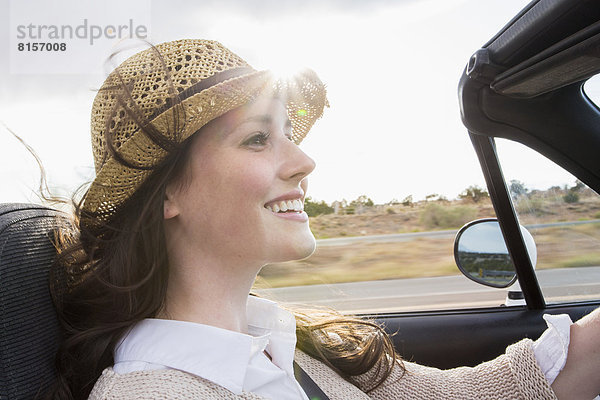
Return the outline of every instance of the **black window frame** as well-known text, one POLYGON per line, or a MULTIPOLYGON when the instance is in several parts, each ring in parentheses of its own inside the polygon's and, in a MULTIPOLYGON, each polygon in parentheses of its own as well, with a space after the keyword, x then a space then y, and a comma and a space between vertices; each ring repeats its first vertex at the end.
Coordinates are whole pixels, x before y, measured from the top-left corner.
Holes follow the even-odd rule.
POLYGON ((595 0, 534 0, 526 7, 497 34, 471 57, 461 77, 458 88, 461 116, 478 157, 494 207, 529 310, 541 310, 547 308, 521 233, 518 220, 496 151, 494 137, 509 139, 526 145, 564 168, 595 191, 600 194, 600 162, 596 152, 600 147, 600 110, 585 94, 583 86, 587 79, 600 72, 600 61, 597 57, 590 61, 590 54, 600 47, 600 8, 595 0))

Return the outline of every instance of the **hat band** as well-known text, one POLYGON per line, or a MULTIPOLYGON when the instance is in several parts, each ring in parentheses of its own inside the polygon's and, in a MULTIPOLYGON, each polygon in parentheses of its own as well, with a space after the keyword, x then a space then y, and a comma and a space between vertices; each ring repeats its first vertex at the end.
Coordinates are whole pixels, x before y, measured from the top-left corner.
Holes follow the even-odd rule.
MULTIPOLYGON (((238 67, 218 72, 209 77, 202 80, 191 86, 179 93, 178 97, 178 101, 181 102, 186 99, 211 87, 230 79, 256 72, 252 67, 238 67)), ((173 106, 172 102, 167 99, 166 104, 161 107, 154 113, 150 119, 151 120, 169 109, 173 106)))

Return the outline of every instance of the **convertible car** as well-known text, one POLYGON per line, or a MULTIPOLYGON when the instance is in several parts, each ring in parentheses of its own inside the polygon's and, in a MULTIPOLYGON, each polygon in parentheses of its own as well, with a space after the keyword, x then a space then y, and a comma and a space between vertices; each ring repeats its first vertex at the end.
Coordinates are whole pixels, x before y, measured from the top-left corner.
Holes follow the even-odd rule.
MULTIPOLYGON (((444 368, 477 364, 501 354, 506 346, 524 337, 537 338, 546 327, 541 315, 566 313, 576 320, 600 305, 600 293, 596 292, 586 301, 551 301, 546 301, 534 269, 535 254, 528 253, 528 234, 521 228, 509 186, 504 177, 496 143, 499 139, 513 141, 524 145, 568 171, 596 193, 600 193, 600 111, 584 92, 584 83, 600 71, 600 4, 596 1, 541 0, 532 2, 469 59, 459 82, 458 92, 461 116, 478 157, 495 211, 504 241, 521 290, 513 294, 522 299, 517 306, 431 312, 381 314, 374 317, 385 323, 391 332, 399 332, 394 338, 396 346, 404 357, 428 365, 444 368)), ((460 248, 462 233, 477 226, 464 227, 457 237, 455 255, 462 270, 460 248)), ((484 283, 497 285, 484 277, 474 277, 484 283)), ((586 284, 598 285, 592 274, 586 284)), ((510 272, 504 286, 511 284, 512 276, 510 272)))
MULTIPOLYGON (((496 287, 507 287, 517 280, 520 287, 513 286, 508 296, 514 301, 493 307, 411 312, 391 312, 366 314, 384 324, 393 337, 397 350, 405 359, 440 368, 474 365, 498 356, 509 345, 524 337, 537 338, 546 327, 541 315, 567 313, 574 321, 600 306, 600 292, 593 274, 583 276, 591 290, 585 297, 554 297, 545 291, 534 268, 536 263, 535 237, 522 228, 514 196, 501 168, 511 160, 499 157, 498 141, 517 142, 553 162, 573 175, 593 192, 600 193, 600 111, 585 93, 584 84, 600 71, 600 3, 596 0, 534 0, 468 59, 457 89, 461 116, 482 168, 497 220, 478 221, 463 228, 457 237, 455 255, 460 268, 471 279, 496 287), (484 249, 482 226, 487 226, 495 240, 504 242, 505 251, 484 249)), ((65 218, 61 212, 42 206, 27 204, 2 204, 0 211, 0 399, 31 399, 54 380, 54 355, 61 339, 48 288, 48 270, 56 253, 51 241, 53 229, 65 218)))

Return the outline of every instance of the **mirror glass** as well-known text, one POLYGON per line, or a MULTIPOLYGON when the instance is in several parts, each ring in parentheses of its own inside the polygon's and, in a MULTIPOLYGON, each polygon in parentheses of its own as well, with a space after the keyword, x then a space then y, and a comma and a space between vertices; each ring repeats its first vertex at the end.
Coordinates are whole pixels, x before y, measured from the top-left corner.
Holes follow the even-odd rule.
MULTIPOLYGON (((457 235, 455 242, 455 256, 456 262, 461 272, 471 279, 479 283, 494 287, 501 288, 510 286, 516 279, 515 269, 502 235, 498 221, 494 219, 486 219, 471 222, 463 227, 457 235)), ((533 265, 535 266, 537 254, 533 237, 522 225, 521 230, 533 265)))

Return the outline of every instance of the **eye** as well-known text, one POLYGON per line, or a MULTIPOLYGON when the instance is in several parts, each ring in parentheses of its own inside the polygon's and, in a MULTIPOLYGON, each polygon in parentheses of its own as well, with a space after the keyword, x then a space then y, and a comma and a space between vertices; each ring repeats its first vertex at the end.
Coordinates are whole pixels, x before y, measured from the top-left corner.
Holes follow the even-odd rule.
POLYGON ((263 132, 257 132, 257 133, 253 135, 245 141, 244 141, 243 145, 247 146, 256 147, 261 147, 267 144, 269 137, 269 133, 263 132))

